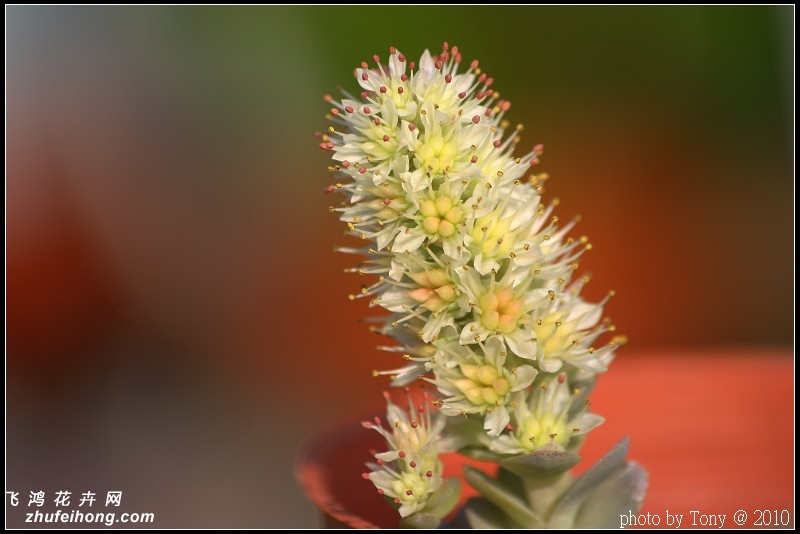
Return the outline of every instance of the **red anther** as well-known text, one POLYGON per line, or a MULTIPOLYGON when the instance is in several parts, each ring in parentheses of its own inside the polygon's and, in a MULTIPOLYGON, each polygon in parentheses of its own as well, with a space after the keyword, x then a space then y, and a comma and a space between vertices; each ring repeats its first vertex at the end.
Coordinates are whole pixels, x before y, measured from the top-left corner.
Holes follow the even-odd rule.
POLYGON ((508 432, 512 432, 513 430, 513 426, 510 424, 508 424, 505 428, 508 432))
POLYGON ((369 79, 368 73, 364 72, 361 75, 361 79, 365 81, 369 79))
POLYGON ((391 199, 387 198, 386 197, 383 201, 384 205, 388 206, 389 205, 391 204, 391 199))
POLYGON ((541 155, 543 152, 544 147, 543 144, 538 144, 534 146, 533 150, 537 155, 541 155))
POLYGON ((385 93, 387 92, 387 88, 385 86, 381 86, 379 89, 380 93, 385 93))
POLYGON ((412 123, 410 123, 408 127, 409 130, 411 131, 415 131, 416 127, 416 125, 412 123))
POLYGON ((437 60, 434 65, 437 70, 439 70, 441 69, 443 64, 442 61, 438 60, 437 60))
POLYGON ((326 144, 326 148, 331 149, 335 148, 334 147, 334 144, 331 142, 327 142, 326 144))
POLYGON ((479 99, 483 99, 485 95, 485 92, 481 91, 480 91, 476 93, 476 98, 479 99))
POLYGON ((341 164, 343 167, 348 168, 350 166, 350 162, 347 160, 343 160, 341 164))
POLYGON ((380 57, 377 55, 373 55, 373 59, 375 63, 379 64, 380 62, 380 57))
POLYGON ((479 63, 480 62, 476 59, 471 62, 471 69, 474 69, 478 67, 479 63))
POLYGON ((323 97, 326 102, 331 102, 333 99, 331 95, 326 94, 324 97, 323 97))
POLYGON ((563 384, 564 383, 566 379, 566 375, 562 374, 560 374, 557 379, 559 383, 563 384))
POLYGON ((398 57, 398 59, 400 62, 404 62, 406 61, 406 57, 402 54, 401 53, 398 57))
POLYGON ((326 189, 325 187, 324 193, 327 194, 333 193, 336 189, 337 188, 333 185, 329 185, 326 189))
POLYGON ((488 97, 493 96, 491 95, 495 92, 491 89, 490 89, 484 93, 488 97))
POLYGON ((348 113, 352 113, 354 112, 354 108, 353 107, 348 105, 348 106, 345 107, 345 111, 348 113))
POLYGON ((360 93, 361 97, 366 99, 369 96, 367 92, 365 91, 363 91, 360 93))
POLYGON ((373 119, 373 121, 375 125, 380 125, 381 123, 381 119, 377 117, 373 119))
POLYGON ((404 88, 402 87, 398 87, 398 94, 403 94, 404 90, 404 88))
POLYGON ((451 52, 454 56, 458 55, 459 51, 459 50, 458 46, 453 46, 451 52))
POLYGON ((406 74, 402 74, 400 77, 401 81, 406 82, 408 80, 408 76, 406 74))
POLYGON ((367 168, 363 166, 359 168, 359 173, 361 174, 365 174, 367 170, 367 168))
MULTIPOLYGON (((442 47, 443 50, 446 51, 449 49, 449 45, 447 41, 444 41, 442 47)), ((455 48, 454 49, 455 51, 455 48)))
POLYGON ((476 156, 472 156, 471 160, 470 160, 472 164, 477 163, 478 159, 478 157, 476 156))
POLYGON ((501 108, 504 111, 508 111, 511 105, 510 101, 506 101, 502 103, 501 108))
POLYGON ((427 471, 426 474, 427 477, 430 478, 434 475, 433 474, 432 471, 427 471))
POLYGON ((377 459, 376 462, 377 465, 382 466, 384 465, 384 461, 380 459, 377 459))
POLYGON ((493 142, 493 146, 496 148, 498 148, 500 147, 502 143, 501 140, 496 140, 493 142))
POLYGON ((379 495, 383 495, 384 494, 384 490, 380 488, 379 489, 378 487, 377 492, 379 495))
POLYGON ((399 453, 398 453, 400 458, 405 458, 406 454, 404 451, 399 451, 399 453))
POLYGON ((361 67, 364 69, 367 69, 368 68, 368 64, 366 62, 362 61, 361 63, 361 67))
POLYGON ((369 473, 365 473, 367 472, 363 473, 361 474, 363 475, 361 475, 363 479, 368 480, 369 478, 369 473))
POLYGON ((339 110, 336 108, 332 108, 331 110, 331 114, 336 115, 340 114, 339 113, 339 110))
POLYGON ((411 496, 413 495, 413 491, 410 489, 409 489, 405 491, 406 495, 411 496))
POLYGON ((486 85, 487 86, 491 86, 493 83, 493 78, 488 78, 485 83, 486 85))
POLYGON ((491 108, 487 108, 485 112, 485 116, 488 117, 490 117, 492 112, 492 110, 491 108))
POLYGON ((464 99, 466 97, 467 93, 463 91, 456 95, 459 97, 457 98, 464 99))
POLYGON ((409 64, 409 68, 412 70, 414 70, 416 65, 417 64, 413 61, 412 60, 409 64))
POLYGON ((417 462, 411 461, 409 464, 411 468, 416 468, 417 464, 415 463, 417 462))
POLYGON ((365 106, 363 109, 363 112, 366 114, 371 114, 371 109, 369 107, 365 106))
POLYGON ((480 118, 479 115, 476 115, 472 117, 472 122, 476 124, 480 122, 480 118))
POLYGON ((324 150, 327 150, 327 146, 325 142, 323 142, 319 144, 319 147, 324 150))
POLYGON ((384 135, 383 137, 383 141, 386 142, 387 142, 391 139, 390 138, 388 135, 384 135))
POLYGON ((483 82, 485 81, 487 77, 486 73, 483 73, 479 76, 478 81, 479 82, 483 82))
POLYGON ((397 52, 397 50, 394 46, 390 46, 389 48, 389 52, 392 56, 393 55, 397 52))
POLYGON ((452 79, 452 75, 451 74, 447 74, 446 76, 445 74, 445 82, 447 83, 451 83, 452 79))
POLYGON ((411 426, 412 428, 416 428, 418 427, 418 423, 416 421, 412 421, 414 422, 411 422, 411 426))
POLYGON ((530 160, 530 165, 533 166, 537 165, 539 162, 540 161, 536 158, 534 158, 530 160))

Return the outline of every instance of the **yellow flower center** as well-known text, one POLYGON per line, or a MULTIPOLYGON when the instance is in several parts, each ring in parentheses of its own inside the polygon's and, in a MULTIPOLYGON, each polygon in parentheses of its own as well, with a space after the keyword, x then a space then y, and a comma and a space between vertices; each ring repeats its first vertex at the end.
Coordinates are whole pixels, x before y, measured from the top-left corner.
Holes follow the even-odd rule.
POLYGON ((453 200, 445 196, 441 196, 434 199, 429 199, 422 202, 420 208, 420 212, 423 217, 421 224, 424 231, 433 236, 437 235, 445 238, 453 236, 457 230, 457 225, 461 223, 463 219, 463 209, 458 205, 454 205, 453 200))
POLYGON ((481 311, 480 321, 485 328, 505 334, 510 334, 517 328, 519 319, 522 314, 522 305, 521 301, 514 298, 511 288, 506 287, 495 291, 491 291, 482 296, 478 304, 481 311))
POLYGON ((452 166, 458 153, 458 149, 456 143, 451 139, 446 139, 440 132, 440 135, 430 135, 426 141, 419 144, 416 149, 416 156, 418 160, 420 168, 433 174, 441 174, 446 171, 452 166))
POLYGON ((537 449, 549 443, 554 443, 565 447, 570 438, 572 433, 567 427, 566 422, 562 416, 557 418, 548 412, 540 417, 531 417, 523 423, 519 440, 521 445, 525 448, 532 451, 537 449))
POLYGON ((471 403, 478 406, 485 405, 495 405, 499 400, 503 399, 510 389, 509 381, 494 367, 489 365, 482 365, 460 364, 461 371, 465 378, 454 381, 454 385, 460 390, 471 403))
POLYGON ((540 319, 535 322, 533 329, 534 334, 537 338, 540 346, 544 351, 545 355, 549 354, 558 353, 568 348, 574 339, 574 335, 577 325, 577 320, 563 322, 566 315, 565 311, 555 311, 540 319))
POLYGON ((510 252, 514 243, 514 234, 510 232, 511 222, 511 217, 502 218, 497 214, 490 214, 477 219, 470 234, 473 239, 474 245, 477 251, 487 256, 494 257, 506 255, 510 252))

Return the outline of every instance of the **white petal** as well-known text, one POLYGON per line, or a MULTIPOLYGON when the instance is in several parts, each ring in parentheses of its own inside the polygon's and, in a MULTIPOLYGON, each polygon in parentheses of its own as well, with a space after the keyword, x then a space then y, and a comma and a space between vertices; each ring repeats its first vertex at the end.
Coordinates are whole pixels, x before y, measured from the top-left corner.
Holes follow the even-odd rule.
POLYGON ((461 345, 466 345, 478 342, 474 339, 478 336, 481 338, 486 337, 483 335, 489 333, 479 322, 475 321, 468 324, 462 329, 459 341, 461 345))
POLYGON ((495 260, 491 258, 486 258, 482 253, 478 253, 474 259, 474 265, 476 270, 482 275, 488 275, 492 270, 499 271, 499 263, 495 260))
POLYGON ((534 360, 536 359, 537 345, 536 341, 532 341, 532 334, 522 329, 519 329, 509 335, 504 336, 506 343, 513 353, 520 357, 527 359, 534 360))
POLYGON ((396 252, 411 252, 419 248, 425 240, 426 236, 416 228, 405 228, 398 234, 391 249, 396 252))
POLYGON ((462 238, 460 234, 456 234, 448 238, 442 240, 442 244, 443 248, 445 254, 451 258, 457 261, 461 259, 463 251, 462 244, 462 238))
POLYGON ((529 365, 523 365, 517 367, 514 375, 516 380, 511 390, 513 392, 522 390, 528 387, 533 381, 539 372, 533 367, 529 365))
POLYGON ((588 432, 601 425, 604 421, 603 417, 593 413, 584 413, 581 417, 577 423, 579 430, 576 434, 583 434, 588 432))
POLYGON ((502 431, 510 421, 510 417, 505 406, 499 406, 492 409, 492 412, 486 415, 484 421, 484 428, 490 436, 499 436, 502 431))
POLYGON ((560 359, 551 357, 542 357, 539 362, 539 367, 543 372, 552 373, 559 371, 564 363, 560 359))

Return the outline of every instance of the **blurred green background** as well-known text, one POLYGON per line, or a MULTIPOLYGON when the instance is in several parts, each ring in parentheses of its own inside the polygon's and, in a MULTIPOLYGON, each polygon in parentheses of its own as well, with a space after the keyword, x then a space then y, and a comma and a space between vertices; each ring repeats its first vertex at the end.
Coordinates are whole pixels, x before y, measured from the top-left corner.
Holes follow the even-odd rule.
MULTIPOLYGON (((126 511, 155 513, 158 527, 314 527, 317 519, 292 478, 292 458, 307 437, 348 413, 373 403, 384 382, 369 380, 371 369, 395 364, 371 349, 376 341, 357 320, 368 311, 344 298, 363 282, 341 271, 355 259, 333 254, 331 245, 343 242, 340 225, 327 211, 327 154, 317 148, 313 133, 326 127, 324 95, 340 86, 354 90, 353 67, 394 45, 411 58, 446 41, 460 47, 467 61, 476 56, 512 107, 508 118, 525 124, 523 146, 545 143, 542 169, 551 175, 546 196, 561 198, 560 216, 583 215, 577 232, 589 234, 595 247, 581 264, 593 273, 588 296, 598 299, 611 287, 619 293, 607 310, 631 341, 620 357, 650 348, 786 346, 793 341, 793 101, 794 7, 10 7, 6 9, 7 490, 30 492, 122 490, 126 511)), ((8 526, 24 526, 21 509, 8 513, 8 526)))

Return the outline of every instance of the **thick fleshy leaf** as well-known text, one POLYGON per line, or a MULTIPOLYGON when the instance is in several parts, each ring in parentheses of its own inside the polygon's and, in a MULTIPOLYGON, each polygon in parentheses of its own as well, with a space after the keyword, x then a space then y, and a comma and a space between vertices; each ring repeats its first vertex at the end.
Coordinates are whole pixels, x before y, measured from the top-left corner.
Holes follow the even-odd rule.
POLYGON ((565 494, 554 509, 549 521, 548 526, 552 528, 572 528, 578 511, 591 493, 596 488, 611 476, 622 466, 629 447, 629 441, 626 436, 619 442, 602 458, 577 479, 573 485, 565 494))
POLYGON ((442 518, 452 511, 452 510, 458 502, 461 492, 461 482, 459 478, 455 477, 450 477, 443 480, 441 485, 428 499, 424 509, 424 513, 438 518, 442 518))
POLYGON ((480 471, 469 466, 464 466, 464 476, 468 483, 478 490, 482 496, 498 507, 518 526, 524 528, 540 528, 544 526, 543 520, 535 514, 529 507, 523 496, 513 491, 507 486, 480 471))
POLYGON ((507 518, 499 508, 486 500, 481 498, 471 498, 465 505, 464 510, 464 514, 470 527, 474 529, 506 529, 512 527, 507 518))
POLYGON ((439 527, 441 521, 438 517, 422 512, 418 512, 406 517, 400 519, 399 528, 418 529, 435 529, 439 527))
POLYGON ((521 477, 551 477, 565 472, 577 464, 581 457, 576 454, 552 447, 548 445, 534 452, 520 455, 508 458, 500 462, 501 466, 505 469, 521 477))
POLYGON ((620 515, 630 513, 637 514, 643 503, 649 480, 649 475, 642 467, 632 461, 627 463, 617 470, 591 493, 579 511, 574 524, 575 528, 619 528, 620 515))

